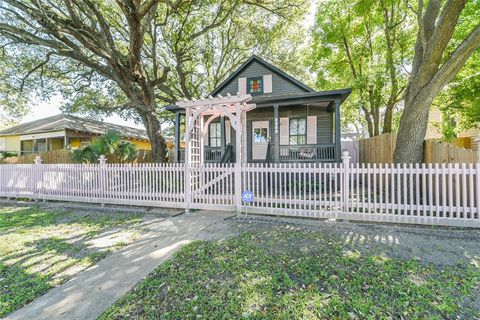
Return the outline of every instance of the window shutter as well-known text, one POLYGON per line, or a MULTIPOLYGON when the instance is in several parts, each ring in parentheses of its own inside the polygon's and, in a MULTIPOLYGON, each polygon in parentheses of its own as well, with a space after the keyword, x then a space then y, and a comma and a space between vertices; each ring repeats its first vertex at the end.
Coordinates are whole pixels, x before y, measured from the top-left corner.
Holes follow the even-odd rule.
POLYGON ((225 123, 226 139, 226 144, 229 145, 227 144, 231 143, 231 125, 229 120, 226 120, 225 123))
POLYGON ((289 118, 287 117, 283 117, 285 118, 280 118, 280 145, 289 145, 289 118))
POLYGON ((247 93, 246 78, 238 78, 238 93, 241 94, 245 94, 247 93))
POLYGON ((308 116, 307 119, 307 144, 316 144, 317 142, 317 117, 315 116, 308 116))
POLYGON ((264 93, 272 93, 272 75, 270 74, 268 75, 264 75, 263 78, 264 88, 264 93))

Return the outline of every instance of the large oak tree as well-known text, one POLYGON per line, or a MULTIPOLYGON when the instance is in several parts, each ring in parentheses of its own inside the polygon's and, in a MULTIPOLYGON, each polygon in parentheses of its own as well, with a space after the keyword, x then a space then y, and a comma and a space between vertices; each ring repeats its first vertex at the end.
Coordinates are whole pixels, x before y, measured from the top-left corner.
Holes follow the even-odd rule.
POLYGON ((421 162, 423 157, 423 141, 427 130, 429 109, 435 97, 458 73, 472 54, 480 47, 480 16, 477 11, 474 15, 476 22, 467 24, 468 30, 465 37, 458 43, 452 40, 455 30, 463 22, 459 20, 466 5, 478 6, 478 1, 471 1, 467 5, 467 0, 431 0, 425 5, 423 0, 419 0, 418 7, 413 9, 416 13, 419 28, 416 43, 411 75, 406 88, 404 98, 404 110, 400 122, 395 153, 395 161, 401 163, 421 162))
POLYGON ((165 140, 162 134, 162 122, 166 116, 159 107, 165 104, 173 103, 179 99, 197 97, 210 89, 212 84, 217 83, 254 48, 252 36, 263 37, 265 47, 270 41, 269 35, 281 35, 283 30, 303 11, 303 2, 286 0, 273 1, 269 0, 175 0, 117 0, 113 1, 93 0, 1 0, 0 5, 0 45, 10 59, 18 59, 24 72, 16 78, 19 90, 41 90, 43 94, 59 89, 68 100, 67 109, 73 111, 88 111, 120 114, 125 117, 136 118, 144 124, 151 142, 154 162, 162 162, 165 157, 165 140))

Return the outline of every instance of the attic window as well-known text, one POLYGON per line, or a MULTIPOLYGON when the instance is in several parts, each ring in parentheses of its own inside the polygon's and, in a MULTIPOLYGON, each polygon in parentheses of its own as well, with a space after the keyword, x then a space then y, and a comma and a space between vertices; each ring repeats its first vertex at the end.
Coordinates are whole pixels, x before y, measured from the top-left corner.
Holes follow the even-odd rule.
POLYGON ((247 79, 247 93, 254 95, 258 95, 263 93, 263 77, 253 77, 247 79))

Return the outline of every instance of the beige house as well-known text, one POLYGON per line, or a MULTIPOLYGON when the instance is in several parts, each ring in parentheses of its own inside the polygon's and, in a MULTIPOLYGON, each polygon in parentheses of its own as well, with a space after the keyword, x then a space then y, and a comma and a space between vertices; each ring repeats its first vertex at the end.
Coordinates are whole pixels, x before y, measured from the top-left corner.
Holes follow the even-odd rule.
POLYGON ((87 119, 64 114, 54 116, 18 125, 0 131, 0 151, 14 152, 18 154, 24 154, 42 152, 63 149, 75 149, 87 144, 110 129, 118 132, 122 135, 124 139, 136 145, 138 149, 149 150, 151 149, 150 143, 144 130, 87 119))
MULTIPOLYGON (((437 108, 433 108, 429 114, 429 121, 428 125, 425 139, 441 139, 442 135, 439 127, 443 120, 443 116, 441 111, 437 108)), ((470 130, 465 130, 458 133, 458 138, 462 138, 462 144, 465 148, 474 150, 478 150, 478 144, 476 141, 480 134, 480 129, 468 129, 470 130)))

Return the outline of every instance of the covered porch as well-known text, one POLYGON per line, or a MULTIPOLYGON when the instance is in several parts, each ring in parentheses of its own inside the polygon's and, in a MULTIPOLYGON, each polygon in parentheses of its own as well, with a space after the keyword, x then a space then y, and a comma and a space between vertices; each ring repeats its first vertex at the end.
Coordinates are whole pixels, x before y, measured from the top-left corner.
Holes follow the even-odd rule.
MULTIPOLYGON (((258 96, 253 98, 256 108, 246 112, 246 119, 242 134, 244 138, 243 156, 246 162, 253 163, 257 162, 261 163, 270 162, 276 163, 317 162, 341 162, 341 132, 340 115, 341 105, 351 90, 337 90, 320 92, 270 97, 266 96, 258 96)), ((236 154, 236 136, 229 120, 225 115, 221 115, 210 122, 204 133, 202 153, 204 162, 221 163, 235 162, 236 154)), ((182 141, 184 134, 185 110, 171 105, 169 109, 175 113, 176 124, 175 129, 175 141, 182 141)), ((182 143, 175 143, 175 162, 184 162, 185 152, 182 143)))

